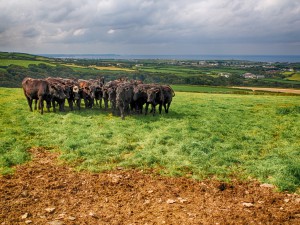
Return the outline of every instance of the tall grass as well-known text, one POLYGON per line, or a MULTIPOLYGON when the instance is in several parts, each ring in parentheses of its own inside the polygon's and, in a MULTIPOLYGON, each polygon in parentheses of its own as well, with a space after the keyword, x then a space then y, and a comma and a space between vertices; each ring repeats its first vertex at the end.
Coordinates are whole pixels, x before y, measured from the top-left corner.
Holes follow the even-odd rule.
POLYGON ((160 173, 172 176, 186 176, 198 179, 210 177, 226 180, 233 178, 245 179, 254 178, 264 182, 275 184, 281 190, 297 191, 300 184, 300 96, 236 95, 228 94, 176 93, 169 114, 165 114, 153 116, 135 115, 129 116, 124 120, 100 109, 85 110, 61 113, 47 112, 43 116, 36 112, 29 112, 27 103, 21 89, 12 89, 0 88, 0 104, 1 121, 0 136, 1 140, 0 151, 0 166, 2 173, 10 172, 12 165, 22 163, 30 158, 26 150, 35 146, 42 146, 48 149, 58 150, 62 152, 61 159, 74 166, 79 170, 88 170, 97 172, 118 167, 131 168, 153 168, 160 173))

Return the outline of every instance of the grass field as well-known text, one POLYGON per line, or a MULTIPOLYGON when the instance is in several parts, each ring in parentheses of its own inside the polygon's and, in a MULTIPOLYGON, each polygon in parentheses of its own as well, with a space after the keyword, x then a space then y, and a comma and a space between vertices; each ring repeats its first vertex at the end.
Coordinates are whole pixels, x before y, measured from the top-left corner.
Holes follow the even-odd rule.
POLYGON ((28 67, 31 64, 37 65, 42 63, 47 65, 54 66, 56 65, 43 61, 29 60, 25 60, 9 59, 1 59, 0 62, 0 66, 19 65, 18 66, 28 67))
POLYGON ((0 111, 1 117, 0 140, 0 168, 2 174, 13 172, 12 166, 31 159, 26 150, 34 146, 41 146, 49 150, 62 152, 61 159, 72 165, 79 170, 88 170, 95 172, 121 167, 146 169, 153 168, 156 172, 170 176, 185 176, 197 179, 212 177, 228 181, 233 178, 244 179, 258 179, 262 182, 275 184, 280 190, 299 191, 300 175, 300 96, 282 96, 197 93, 176 92, 169 114, 141 116, 136 115, 128 116, 124 121, 108 112, 98 109, 59 113, 52 112, 41 115, 37 112, 29 112, 27 103, 21 89, 0 88, 0 111))
POLYGON ((295 73, 290 77, 287 79, 295 81, 300 81, 300 73, 295 73))
POLYGON ((236 89, 224 87, 205 86, 193 85, 172 85, 172 87, 175 91, 186 92, 190 92, 209 93, 239 93, 237 92, 244 93, 252 93, 252 91, 241 89, 236 89))
POLYGON ((111 66, 97 66, 93 65, 89 66, 83 66, 72 64, 62 64, 62 65, 70 67, 74 69, 80 68, 83 69, 93 69, 109 71, 122 71, 129 72, 133 72, 136 70, 126 68, 122 68, 111 66))
POLYGON ((184 77, 192 75, 202 75, 204 74, 214 76, 220 76, 217 74, 226 72, 227 73, 235 73, 242 74, 246 72, 245 70, 236 69, 228 68, 220 68, 198 67, 194 67, 174 66, 170 66, 163 65, 161 66, 144 66, 138 69, 141 71, 143 71, 155 73, 160 73, 173 74, 184 77))

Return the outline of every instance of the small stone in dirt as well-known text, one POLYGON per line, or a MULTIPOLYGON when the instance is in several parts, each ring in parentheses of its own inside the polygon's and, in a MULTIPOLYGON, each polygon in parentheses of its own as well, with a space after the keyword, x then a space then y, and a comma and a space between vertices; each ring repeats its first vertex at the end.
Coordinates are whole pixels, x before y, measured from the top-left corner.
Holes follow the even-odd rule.
POLYGON ((54 220, 54 221, 49 222, 46 224, 53 225, 61 225, 64 223, 61 221, 54 220))
POLYGON ((98 218, 96 219, 100 218, 93 212, 90 212, 89 215, 90 216, 94 218, 98 218))
POLYGON ((195 217, 196 217, 196 214, 188 212, 187 213, 187 214, 190 218, 195 217))
POLYGON ((145 200, 144 204, 149 204, 150 202, 150 200, 148 199, 146 200, 145 200))
POLYGON ((72 221, 73 221, 77 218, 70 216, 69 216, 68 219, 72 221))
POLYGON ((26 190, 22 192, 21 195, 23 197, 27 197, 28 195, 28 191, 26 190))
POLYGON ((122 177, 122 175, 109 174, 108 176, 111 178, 111 182, 113 183, 117 183, 115 184, 119 183, 119 182, 122 177))
POLYGON ((20 217, 23 219, 24 219, 28 218, 29 214, 27 213, 24 214, 20 217))
POLYGON ((169 198, 166 202, 169 204, 177 203, 176 202, 176 200, 170 199, 169 198))
POLYGON ((296 198, 295 201, 296 203, 300 203, 300 198, 296 198))
POLYGON ((289 199, 284 199, 284 202, 287 203, 291 200, 289 199))
POLYGON ((61 213, 61 215, 60 213, 56 219, 59 220, 64 218, 65 217, 65 213, 61 213))
POLYGON ((252 207, 255 205, 252 203, 248 203, 245 202, 241 204, 245 207, 249 207, 247 208, 252 207))
POLYGON ((187 199, 186 199, 179 197, 178 198, 179 202, 182 203, 187 202, 187 199))
POLYGON ((56 208, 54 207, 47 207, 49 208, 45 208, 45 212, 46 211, 49 213, 53 213, 54 212, 56 208))
POLYGON ((32 221, 30 220, 26 220, 25 223, 28 224, 32 223, 32 221))
POLYGON ((266 183, 262 184, 261 183, 260 187, 270 188, 274 188, 274 185, 266 183))

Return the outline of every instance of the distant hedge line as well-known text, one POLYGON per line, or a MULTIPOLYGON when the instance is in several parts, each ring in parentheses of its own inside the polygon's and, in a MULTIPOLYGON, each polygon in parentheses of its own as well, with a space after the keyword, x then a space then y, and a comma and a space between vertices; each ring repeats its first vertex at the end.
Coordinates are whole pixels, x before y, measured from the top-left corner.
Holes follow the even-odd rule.
POLYGON ((275 87, 296 88, 300 88, 300 84, 284 83, 275 81, 273 82, 255 79, 256 80, 244 79, 238 74, 230 76, 229 78, 221 77, 214 77, 206 75, 197 76, 193 75, 185 77, 177 76, 173 74, 151 73, 137 71, 135 72, 113 71, 96 71, 98 70, 90 71, 77 71, 65 66, 60 65, 54 66, 50 66, 42 63, 37 65, 29 65, 28 68, 16 65, 0 66, 0 87, 21 87, 22 80, 26 77, 38 78, 55 77, 69 78, 67 77, 86 79, 95 79, 104 76, 106 81, 118 79, 118 78, 126 76, 130 79, 141 80, 145 83, 183 84, 198 85, 227 86, 256 86, 275 87))

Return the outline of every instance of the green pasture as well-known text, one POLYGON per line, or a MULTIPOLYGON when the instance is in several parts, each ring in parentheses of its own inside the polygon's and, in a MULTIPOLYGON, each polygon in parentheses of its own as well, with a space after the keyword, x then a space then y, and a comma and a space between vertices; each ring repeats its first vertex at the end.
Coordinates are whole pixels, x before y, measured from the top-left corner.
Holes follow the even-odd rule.
POLYGON ((300 73, 295 73, 290 77, 287 79, 295 81, 300 81, 300 73))
POLYGON ((203 74, 208 75, 217 75, 220 73, 231 73, 242 74, 246 72, 245 70, 229 68, 218 68, 202 67, 198 67, 172 66, 168 65, 170 66, 164 65, 160 66, 154 65, 156 66, 144 66, 139 68, 140 71, 142 71, 154 73, 175 74, 176 75, 186 77, 184 76, 199 75, 203 74))
POLYGON ((43 61, 31 60, 27 60, 11 59, 0 59, 0 66, 19 65, 18 66, 28 67, 31 64, 37 65, 42 63, 47 65, 54 66, 56 65, 43 61))
POLYGON ((123 120, 109 112, 99 108, 70 112, 66 106, 66 112, 46 112, 42 115, 38 112, 29 112, 27 103, 21 89, 0 88, 0 123, 0 168, 2 174, 13 173, 13 166, 31 159, 27 150, 33 147, 43 147, 51 151, 61 151, 61 161, 73 166, 78 170, 88 170, 94 172, 113 169, 117 167, 146 169, 153 168, 156 172, 168 176, 185 176, 194 179, 215 178, 230 182, 230 179, 255 179, 276 185, 279 190, 299 191, 300 175, 300 96, 243 95, 182 92, 176 92, 169 114, 155 115, 132 115, 123 120))
POLYGON ((138 69, 141 71, 142 71, 154 73, 163 73, 179 75, 180 76, 195 75, 201 74, 201 70, 197 69, 180 67, 176 66, 149 66, 145 66, 138 69))

